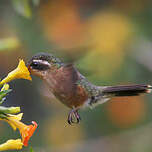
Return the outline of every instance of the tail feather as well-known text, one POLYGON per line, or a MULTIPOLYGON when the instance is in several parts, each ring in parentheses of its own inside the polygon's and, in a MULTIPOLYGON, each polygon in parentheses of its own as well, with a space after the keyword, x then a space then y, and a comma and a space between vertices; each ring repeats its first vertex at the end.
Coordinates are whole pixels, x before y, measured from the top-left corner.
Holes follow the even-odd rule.
POLYGON ((152 90, 152 86, 148 85, 125 85, 123 86, 111 86, 107 87, 103 90, 103 94, 107 95, 118 96, 137 96, 143 93, 150 93, 152 90))

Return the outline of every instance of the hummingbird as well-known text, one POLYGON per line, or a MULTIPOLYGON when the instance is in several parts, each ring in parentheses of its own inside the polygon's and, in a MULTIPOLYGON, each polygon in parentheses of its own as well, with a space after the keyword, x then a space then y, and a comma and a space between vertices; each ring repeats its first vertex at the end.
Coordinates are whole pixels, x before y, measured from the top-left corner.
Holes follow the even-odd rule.
POLYGON ((81 119, 79 113, 78 114, 79 109, 86 108, 84 107, 89 107, 91 108, 104 103, 114 97, 137 96, 141 94, 147 93, 151 93, 152 89, 152 85, 138 84, 128 85, 106 86, 99 86, 95 85, 87 80, 87 78, 81 74, 73 64, 69 63, 65 63, 63 62, 58 58, 51 54, 45 53, 39 53, 35 55, 28 61, 27 65, 29 70, 31 74, 38 77, 44 81, 48 87, 51 93, 53 93, 58 100, 71 109, 68 115, 68 120, 67 120, 69 124, 78 123, 79 123, 81 119))

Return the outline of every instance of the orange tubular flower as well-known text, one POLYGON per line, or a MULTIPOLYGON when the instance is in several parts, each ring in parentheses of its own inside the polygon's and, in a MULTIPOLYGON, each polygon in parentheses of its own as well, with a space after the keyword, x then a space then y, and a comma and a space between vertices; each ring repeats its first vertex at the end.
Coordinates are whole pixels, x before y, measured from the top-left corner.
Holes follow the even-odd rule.
POLYGON ((25 130, 21 133, 22 139, 24 141, 22 141, 24 145, 24 146, 28 146, 28 142, 30 138, 33 134, 37 127, 37 123, 34 121, 32 121, 32 124, 34 125, 30 125, 24 129, 25 130))
POLYGON ((18 128, 22 137, 22 141, 24 146, 28 146, 28 142, 31 137, 36 129, 38 125, 37 124, 35 121, 32 121, 32 124, 34 125, 26 125, 20 121, 16 119, 15 119, 12 117, 8 117, 8 120, 7 121, 12 124, 17 128, 18 128))

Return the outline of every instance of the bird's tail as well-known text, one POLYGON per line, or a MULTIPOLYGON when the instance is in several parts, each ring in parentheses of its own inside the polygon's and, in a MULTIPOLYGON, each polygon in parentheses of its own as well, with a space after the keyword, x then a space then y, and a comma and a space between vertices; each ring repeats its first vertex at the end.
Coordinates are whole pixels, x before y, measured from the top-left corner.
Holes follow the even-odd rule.
POLYGON ((109 86, 104 88, 102 92, 104 95, 111 96, 118 96, 116 97, 123 96, 137 96, 144 93, 151 93, 152 89, 152 86, 150 85, 123 85, 121 86, 109 86))

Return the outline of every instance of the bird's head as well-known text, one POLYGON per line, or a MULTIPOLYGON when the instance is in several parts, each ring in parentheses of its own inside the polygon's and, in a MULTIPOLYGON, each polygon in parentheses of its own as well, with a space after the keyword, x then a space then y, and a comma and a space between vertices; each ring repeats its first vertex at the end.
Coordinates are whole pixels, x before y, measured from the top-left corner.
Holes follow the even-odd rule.
POLYGON ((51 69, 59 68, 62 64, 62 62, 57 58, 50 54, 46 53, 39 53, 35 55, 29 60, 27 65, 30 72, 32 74, 41 78, 43 78, 47 73, 51 71, 51 69))

